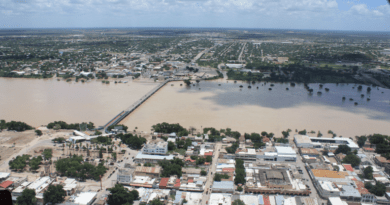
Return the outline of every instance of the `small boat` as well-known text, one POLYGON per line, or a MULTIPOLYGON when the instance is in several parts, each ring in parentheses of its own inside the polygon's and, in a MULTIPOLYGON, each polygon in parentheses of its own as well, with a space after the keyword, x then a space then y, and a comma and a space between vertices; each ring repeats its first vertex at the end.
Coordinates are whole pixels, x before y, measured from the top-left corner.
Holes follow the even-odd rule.
POLYGON ((286 90, 289 90, 289 88, 286 88, 286 90))
POLYGON ((329 88, 325 88, 325 91, 328 92, 329 92, 330 89, 329 88))
POLYGON ((241 85, 238 87, 242 88, 244 86, 241 85))
POLYGON ((251 88, 251 86, 248 86, 248 88, 251 88))
POLYGON ((269 88, 270 92, 272 89, 273 88, 269 88))

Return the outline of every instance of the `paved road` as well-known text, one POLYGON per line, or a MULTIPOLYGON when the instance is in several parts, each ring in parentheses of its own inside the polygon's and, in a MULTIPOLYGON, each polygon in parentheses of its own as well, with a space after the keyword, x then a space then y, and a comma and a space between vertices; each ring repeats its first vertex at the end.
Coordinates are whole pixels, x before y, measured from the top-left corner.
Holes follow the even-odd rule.
POLYGON ((213 183, 213 179, 215 174, 216 166, 218 161, 219 151, 223 143, 219 142, 215 144, 215 149, 211 166, 210 165, 209 171, 207 176, 208 178, 205 185, 205 189, 203 193, 202 198, 201 204, 204 205, 206 205, 206 201, 210 201, 209 200, 211 192, 210 190, 207 195, 207 190, 210 189, 210 188, 213 183))

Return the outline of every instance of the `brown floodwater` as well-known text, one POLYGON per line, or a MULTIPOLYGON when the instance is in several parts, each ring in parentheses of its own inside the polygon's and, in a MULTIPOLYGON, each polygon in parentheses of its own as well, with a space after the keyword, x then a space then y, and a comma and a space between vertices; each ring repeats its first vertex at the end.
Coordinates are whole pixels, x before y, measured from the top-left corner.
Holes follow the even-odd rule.
POLYGON ((13 120, 18 121, 22 121, 33 126, 45 125, 53 121, 57 121, 61 120, 69 123, 92 122, 99 126, 106 123, 121 111, 127 108, 145 94, 157 86, 157 83, 149 82, 133 82, 127 78, 128 83, 119 83, 115 84, 113 80, 108 84, 102 84, 100 80, 93 80, 89 82, 82 83, 60 81, 53 79, 28 79, 0 78, 0 118, 9 121, 13 120))
POLYGON ((268 89, 270 85, 264 86, 259 84, 253 85, 251 89, 247 88, 248 84, 228 82, 202 82, 198 85, 189 87, 180 86, 181 82, 169 83, 121 122, 126 125, 132 130, 136 127, 141 131, 151 132, 151 125, 163 122, 178 123, 187 128, 191 126, 198 128, 213 127, 219 129, 228 127, 239 132, 259 132, 263 131, 272 132, 281 137, 281 132, 289 128, 293 130, 321 131, 325 137, 330 129, 339 136, 348 137, 375 133, 390 134, 390 119, 389 90, 379 90, 374 89, 369 93, 358 91, 351 85, 344 85, 326 84, 325 87, 331 87, 329 92, 322 91, 323 95, 317 95, 318 85, 309 85, 315 87, 314 95, 308 95, 302 84, 291 88, 288 84, 276 84, 272 91, 268 89), (342 96, 347 96, 346 102, 341 100, 342 96), (238 88, 239 84, 245 85, 242 89, 238 88), (366 100, 367 96, 371 97, 371 101, 366 100), (359 102, 358 106, 354 106, 354 102, 359 102), (354 101, 349 101, 348 98, 354 98, 354 101), (360 97, 363 92, 365 97, 360 97), (380 92, 385 91, 385 95, 380 92), (290 90, 286 91, 287 86, 290 90))

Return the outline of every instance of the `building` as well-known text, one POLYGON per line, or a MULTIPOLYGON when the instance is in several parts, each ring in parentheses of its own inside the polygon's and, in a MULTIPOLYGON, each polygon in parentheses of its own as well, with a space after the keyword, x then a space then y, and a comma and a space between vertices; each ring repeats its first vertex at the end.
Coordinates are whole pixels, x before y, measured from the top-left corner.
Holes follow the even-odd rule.
POLYGON ((70 202, 72 202, 79 205, 90 205, 95 201, 97 194, 97 192, 82 192, 76 196, 72 196, 70 200, 70 202))
POLYGON ((250 149, 246 148, 244 149, 240 148, 236 150, 235 154, 235 158, 237 158, 245 160, 256 160, 257 156, 256 150, 254 149, 250 149))
POLYGON ((320 154, 319 153, 317 150, 318 149, 308 148, 300 148, 299 151, 302 156, 305 155, 306 155, 310 157, 319 157, 320 154))
POLYGON ((161 170, 161 167, 159 166, 152 167, 148 167, 141 165, 136 167, 135 170, 134 174, 138 176, 148 176, 152 178, 158 178, 160 174, 161 170))
POLYGON ((296 161, 296 152, 290 147, 283 147, 277 146, 275 147, 277 154, 277 161, 296 161))
POLYGON ((262 194, 281 194, 304 195, 309 195, 310 193, 303 181, 299 179, 293 177, 287 167, 279 166, 266 167, 258 168, 261 166, 252 164, 252 165, 248 164, 245 170, 247 183, 245 185, 245 193, 262 194))
POLYGON ((230 194, 226 194, 220 193, 222 194, 213 193, 211 195, 210 193, 210 198, 208 202, 209 205, 231 205, 232 203, 232 195, 230 194))
POLYGON ((376 164, 377 164, 382 167, 386 167, 385 166, 390 164, 390 160, 388 160, 384 157, 380 156, 375 156, 374 160, 376 164))
POLYGON ((232 181, 223 181, 217 182, 219 181, 214 181, 212 187, 213 194, 214 193, 233 193, 234 191, 234 182, 232 181))
POLYGON ((4 172, 0 172, 0 182, 6 180, 10 175, 10 173, 4 172))
POLYGON ((160 154, 158 155, 166 154, 168 150, 168 142, 164 142, 166 141, 162 142, 152 143, 147 144, 143 147, 142 152, 144 154, 160 154))
POLYGON ((297 147, 300 148, 322 148, 324 147, 330 149, 330 150, 338 147, 338 145, 346 145, 351 148, 352 151, 360 149, 359 148, 359 146, 352 140, 348 138, 328 138, 310 137, 306 135, 294 135, 294 141, 297 147))
POLYGON ((141 152, 139 152, 134 159, 136 163, 142 163, 140 164, 149 163, 156 164, 160 161, 165 160, 172 160, 174 159, 174 155, 154 155, 144 154, 141 152))
POLYGON ((119 169, 117 175, 117 182, 121 184, 129 185, 133 180, 133 175, 134 169, 125 168, 123 169, 119 169))
MULTIPOLYGON (((28 182, 23 182, 22 184, 12 191, 12 194, 13 200, 16 200, 22 193, 25 188, 36 190, 35 191, 36 194, 43 193, 47 188, 54 180, 47 176, 45 177, 43 177, 39 178, 33 182, 32 183, 28 182)), ((38 201, 39 203, 39 199, 37 196, 38 201)))

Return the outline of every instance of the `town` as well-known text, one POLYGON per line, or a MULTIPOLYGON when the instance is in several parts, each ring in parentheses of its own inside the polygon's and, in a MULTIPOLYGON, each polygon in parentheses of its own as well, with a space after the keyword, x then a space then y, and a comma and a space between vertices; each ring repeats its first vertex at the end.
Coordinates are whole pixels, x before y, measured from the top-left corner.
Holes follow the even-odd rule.
MULTIPOLYGON (((30 92, 40 97, 20 100, 23 104, 19 106, 7 101, 1 111, 0 122, 0 189, 9 191, 15 204, 112 205, 121 204, 168 205, 244 205, 333 205, 390 204, 390 138, 387 133, 373 134, 387 129, 386 124, 379 124, 387 120, 389 102, 387 96, 390 85, 390 43, 388 34, 345 33, 329 32, 228 29, 146 29, 85 29, 0 30, 0 80, 6 80, 0 86, 13 95, 27 96, 30 92), (333 98, 341 103, 341 109, 360 114, 365 110, 374 109, 369 118, 375 118, 378 127, 371 127, 371 121, 361 121, 371 133, 341 135, 328 122, 338 120, 327 115, 321 123, 328 127, 326 133, 312 130, 308 124, 305 130, 286 126, 280 120, 288 115, 295 117, 294 121, 302 121, 315 113, 295 112, 278 117, 274 113, 260 112, 251 107, 248 112, 256 114, 251 125, 243 128, 245 115, 235 121, 235 126, 216 127, 207 123, 234 119, 238 115, 232 114, 223 119, 213 118, 208 121, 199 114, 185 115, 182 121, 172 114, 194 110, 200 113, 203 105, 219 111, 214 104, 201 105, 195 98, 212 99, 207 93, 182 102, 176 95, 162 96, 169 104, 154 96, 169 88, 178 93, 188 91, 192 95, 205 91, 237 96, 239 105, 261 100, 250 98, 257 95, 264 99, 274 96, 264 107, 286 101, 294 104, 276 108, 295 107, 292 95, 302 99, 314 97, 326 105, 334 105, 333 98), (144 113, 136 115, 151 101, 172 106, 168 109, 156 108, 149 119, 144 113), (124 86, 113 95, 104 94, 98 98, 92 98, 101 90, 92 86, 82 92, 82 88, 96 83, 108 90, 124 86), (277 121, 274 125, 279 132, 269 132, 271 128, 257 122, 258 118, 277 121), (90 113, 77 115, 77 106, 85 110, 101 102, 102 106, 95 109, 96 115, 90 113), (52 110, 48 107, 56 104, 50 92, 65 103, 52 110), (41 120, 55 114, 64 117, 70 115, 71 119, 41 120), (49 114, 30 114, 39 106, 49 114), (249 90, 263 93, 249 93, 247 99, 238 94, 249 90), (28 106, 28 111, 20 111, 23 120, 17 120, 17 111, 28 106), (195 105, 179 111, 189 101, 194 101, 195 105), (75 101, 84 96, 92 101, 81 103, 75 101), (89 118, 88 122, 78 123, 80 116, 89 118), (175 119, 154 122, 158 117, 175 119), (17 81, 13 86, 7 87, 9 81, 17 81), (348 89, 339 95, 336 89, 348 89), (124 101, 125 107, 119 106, 117 101, 124 101), (127 102, 126 95, 135 100, 127 102), (116 108, 106 112, 104 107, 116 108), (62 91, 55 84, 66 87, 62 91), (175 106, 174 101, 180 101, 180 106, 175 106), (75 85, 80 87, 68 92, 75 85), (288 97, 281 99, 276 94, 288 97)), ((361 131, 359 125, 342 124, 345 129, 361 131)), ((222 95, 220 104, 234 101, 222 95)), ((348 121, 354 123, 357 117, 348 114, 348 121)))
MULTIPOLYGON (((19 204, 35 196, 37 204, 107 204, 133 203, 138 204, 259 204, 263 205, 302 204, 322 205, 327 204, 388 204, 390 196, 389 187, 390 162, 386 153, 389 137, 377 134, 373 135, 347 138, 339 137, 330 131, 326 134, 288 129, 279 134, 263 132, 259 133, 240 133, 229 128, 218 130, 211 127, 200 130, 193 127, 187 129, 177 124, 161 123, 154 125, 151 133, 142 133, 135 131, 128 131, 124 125, 116 125, 106 133, 85 129, 72 130, 72 126, 68 125, 70 129, 58 129, 59 124, 66 128, 63 122, 54 122, 45 127, 25 131, 18 135, 5 130, 0 134, 10 136, 1 143, 3 147, 10 146, 8 151, 10 155, 1 155, 1 188, 11 191, 13 200, 19 204), (27 144, 15 151, 15 143, 27 144)), ((3 122, 2 127, 12 129, 12 122, 3 122)), ((93 124, 89 123, 86 127, 93 128, 93 124)))

